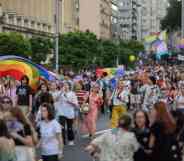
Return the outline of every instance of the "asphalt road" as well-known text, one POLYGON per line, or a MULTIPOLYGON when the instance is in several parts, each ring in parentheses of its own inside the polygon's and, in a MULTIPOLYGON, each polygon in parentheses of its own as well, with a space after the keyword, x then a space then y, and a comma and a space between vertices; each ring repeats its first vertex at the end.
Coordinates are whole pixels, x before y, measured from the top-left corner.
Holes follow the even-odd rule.
MULTIPOLYGON (((89 154, 84 151, 84 147, 85 147, 89 144, 90 140, 87 138, 85 137, 84 139, 81 135, 77 135, 76 138, 75 142, 75 146, 66 146, 64 150, 64 157, 62 161, 93 161, 93 160, 90 156, 89 154)), ((104 132, 102 131, 108 129, 108 125, 109 121, 108 116, 101 116, 98 121, 97 124, 97 132, 104 132)))

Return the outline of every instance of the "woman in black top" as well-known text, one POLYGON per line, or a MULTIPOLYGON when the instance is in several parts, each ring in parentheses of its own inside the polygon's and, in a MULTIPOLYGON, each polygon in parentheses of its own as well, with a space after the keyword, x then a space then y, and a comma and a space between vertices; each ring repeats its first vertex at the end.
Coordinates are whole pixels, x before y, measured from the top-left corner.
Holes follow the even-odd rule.
POLYGON ((53 105, 54 101, 52 96, 49 92, 49 88, 46 83, 42 83, 38 89, 38 91, 35 96, 35 107, 36 105, 35 110, 34 112, 38 112, 40 106, 44 103, 48 103, 53 105))
POLYGON ((145 150, 148 149, 149 140, 150 136, 149 121, 147 113, 141 110, 139 110, 135 112, 134 116, 135 124, 135 129, 134 127, 133 131, 135 134, 137 139, 141 146, 139 150, 135 153, 134 157, 134 161, 148 161, 149 159, 148 153, 147 155, 145 152, 145 150))
POLYGON ((149 144, 149 150, 146 151, 147 153, 151 155, 151 157, 152 161, 182 161, 181 154, 178 142, 175 136, 176 128, 176 122, 169 111, 168 110, 165 103, 163 102, 159 102, 155 104, 154 107, 151 112, 151 115, 150 115, 152 123, 151 128, 151 134, 149 144))
POLYGON ((16 92, 17 97, 16 104, 24 113, 26 115, 32 112, 32 90, 30 86, 29 85, 29 78, 27 76, 23 76, 21 79, 21 85, 17 87, 16 92))

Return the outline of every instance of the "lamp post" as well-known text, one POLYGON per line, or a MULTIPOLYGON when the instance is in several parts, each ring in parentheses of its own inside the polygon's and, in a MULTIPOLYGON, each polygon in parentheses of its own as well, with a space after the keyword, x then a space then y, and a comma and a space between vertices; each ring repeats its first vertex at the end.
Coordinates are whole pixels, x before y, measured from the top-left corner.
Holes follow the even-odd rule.
MULTIPOLYGON (((55 12, 54 16, 55 24, 55 69, 57 73, 59 71, 59 0, 56 0, 55 1, 55 12)), ((63 0, 60 0, 61 2, 63 0)))
POLYGON ((182 15, 181 17, 182 21, 181 19, 182 24, 181 29, 182 38, 184 38, 184 0, 181 0, 182 2, 181 1, 182 5, 182 15))

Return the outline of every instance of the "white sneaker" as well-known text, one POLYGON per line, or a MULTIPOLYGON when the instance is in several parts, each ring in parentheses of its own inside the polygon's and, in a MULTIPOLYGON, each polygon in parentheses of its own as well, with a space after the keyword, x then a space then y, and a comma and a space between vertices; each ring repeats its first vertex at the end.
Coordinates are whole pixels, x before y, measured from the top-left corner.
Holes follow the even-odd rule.
POLYGON ((68 145, 70 146, 74 146, 74 144, 75 146, 74 141, 69 141, 68 145))

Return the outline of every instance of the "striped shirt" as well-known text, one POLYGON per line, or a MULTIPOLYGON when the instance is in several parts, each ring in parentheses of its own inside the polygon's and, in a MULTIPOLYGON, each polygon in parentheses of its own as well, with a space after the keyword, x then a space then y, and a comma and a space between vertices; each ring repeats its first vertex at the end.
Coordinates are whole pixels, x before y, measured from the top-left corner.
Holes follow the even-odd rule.
POLYGON ((84 103, 85 99, 86 95, 87 97, 88 92, 83 90, 78 90, 80 91, 76 91, 76 94, 78 99, 79 105, 82 105, 84 103))

